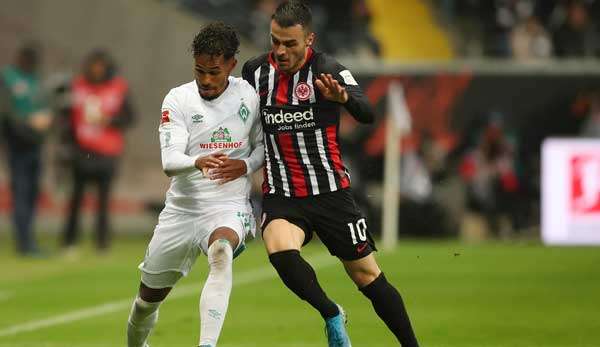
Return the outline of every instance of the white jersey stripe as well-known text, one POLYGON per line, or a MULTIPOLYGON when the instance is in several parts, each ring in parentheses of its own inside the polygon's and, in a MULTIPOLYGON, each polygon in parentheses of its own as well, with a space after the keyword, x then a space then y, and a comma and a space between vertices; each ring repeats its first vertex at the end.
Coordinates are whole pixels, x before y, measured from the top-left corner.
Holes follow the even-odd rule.
POLYGON ((283 187, 284 191, 284 195, 289 197, 291 196, 290 192, 290 188, 289 185, 285 168, 284 164, 283 166, 283 161, 279 153, 275 139, 273 134, 269 134, 270 139, 275 157, 276 161, 279 165, 279 168, 283 187))
POLYGON ((272 166, 268 152, 268 144, 265 136, 264 142, 265 150, 265 165, 267 173, 267 180, 269 188, 269 193, 271 194, 275 193, 275 189, 272 170, 272 166))
POLYGON ((296 134, 298 142, 299 149, 301 154, 302 160, 308 170, 310 182, 312 187, 313 194, 315 195, 319 194, 319 189, 315 171, 313 165, 311 164, 308 156, 304 139, 304 133, 300 132, 296 134))
POLYGON ((260 65, 256 70, 254 75, 255 79, 255 90, 258 91, 259 91, 260 81, 260 76, 262 67, 260 65))
POLYGON ((322 131, 320 128, 315 131, 316 137, 318 150, 321 161, 327 173, 330 187, 330 191, 336 191, 337 187, 333 173, 332 169, 329 164, 324 145, 322 131))
POLYGON ((292 94, 292 105, 298 105, 299 103, 296 93, 296 89, 298 84, 300 72, 299 70, 294 76, 293 78, 294 78, 292 94))
POLYGON ((307 79, 307 83, 310 87, 311 91, 310 98, 310 103, 316 103, 316 93, 314 89, 313 81, 313 77, 312 66, 309 69, 307 79))
POLYGON ((272 101, 271 100, 273 95, 274 89, 275 75, 275 71, 274 67, 270 64, 269 63, 269 68, 268 89, 268 94, 266 102, 267 107, 272 105, 272 101))

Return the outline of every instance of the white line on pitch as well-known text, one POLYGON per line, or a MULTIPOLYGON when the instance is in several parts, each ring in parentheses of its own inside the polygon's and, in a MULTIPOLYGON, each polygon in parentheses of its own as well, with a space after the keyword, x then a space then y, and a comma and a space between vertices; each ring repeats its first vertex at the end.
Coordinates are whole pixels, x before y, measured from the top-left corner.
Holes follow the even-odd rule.
MULTIPOLYGON (((43 319, 28 322, 11 326, 0 330, 0 338, 38 330, 45 328, 69 323, 103 315, 112 313, 130 308, 133 298, 129 298, 98 305, 43 319)), ((276 277, 276 272, 270 267, 265 266, 237 274, 235 274, 233 286, 245 285, 276 277)), ((190 284, 174 288, 173 292, 168 296, 167 300, 171 300, 199 294, 202 286, 190 284)), ((325 254, 308 259, 315 269, 325 267, 337 263, 336 258, 325 254)))

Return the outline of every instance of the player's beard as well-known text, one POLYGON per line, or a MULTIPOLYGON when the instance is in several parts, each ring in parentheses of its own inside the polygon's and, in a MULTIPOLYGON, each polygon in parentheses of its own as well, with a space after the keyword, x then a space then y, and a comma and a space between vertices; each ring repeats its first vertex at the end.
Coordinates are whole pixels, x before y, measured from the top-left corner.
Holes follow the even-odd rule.
POLYGON ((303 63, 306 55, 306 48, 301 53, 297 54, 290 54, 289 52, 286 58, 283 62, 285 64, 283 67, 280 57, 276 56, 276 61, 280 70, 284 72, 289 74, 293 72, 295 73, 298 69, 303 63))
POLYGON ((206 96, 201 93, 198 94, 200 95, 202 99, 209 101, 216 99, 216 98, 221 95, 220 94, 208 95, 206 96))
MULTIPOLYGON (((197 83, 199 95, 205 100, 210 101, 215 99, 219 97, 227 88, 228 82, 227 82, 224 87, 219 91, 221 92, 216 92, 213 94, 208 95, 204 95, 202 94, 202 90, 203 88, 199 85, 197 83)), ((218 90, 220 89, 217 87, 209 89, 209 91, 218 90)))

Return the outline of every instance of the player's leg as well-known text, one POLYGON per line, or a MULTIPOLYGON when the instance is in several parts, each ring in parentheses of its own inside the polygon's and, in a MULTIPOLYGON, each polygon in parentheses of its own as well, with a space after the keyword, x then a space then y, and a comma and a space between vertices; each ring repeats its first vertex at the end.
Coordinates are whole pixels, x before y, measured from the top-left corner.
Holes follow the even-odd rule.
POLYGON ((370 299, 378 315, 398 338, 403 347, 412 347, 417 345, 401 296, 393 286, 388 283, 371 253, 376 250, 375 244, 367 226, 366 220, 355 202, 350 190, 346 189, 322 196, 318 204, 314 206, 315 220, 315 227, 319 236, 331 253, 341 259, 347 272, 357 285, 363 294, 370 299))
POLYGON ((209 238, 208 244, 207 255, 209 267, 209 273, 201 294, 200 301, 200 333, 199 346, 204 347, 212 347, 216 346, 223 325, 227 310, 232 286, 232 274, 233 252, 237 247, 240 242, 240 238, 236 232, 230 228, 226 227, 219 227, 212 232, 209 238))
POLYGON ((176 272, 167 272, 159 274, 143 274, 137 297, 135 298, 128 318, 127 335, 127 347, 146 347, 148 337, 158 320, 159 307, 171 290, 173 285, 164 288, 162 283, 175 282, 183 275, 176 272), (159 288, 152 288, 147 285, 156 286, 159 288))
POLYGON ((305 231, 298 226, 283 219, 274 219, 267 224, 263 231, 263 238, 269 257, 271 263, 278 273, 284 284, 301 299, 306 301, 319 312, 324 319, 331 318, 337 316, 340 312, 336 304, 328 298, 318 282, 315 272, 311 265, 302 258, 300 254, 300 249, 305 241, 305 231))
POLYGON ((403 347, 417 347, 418 343, 411 325, 410 320, 401 296, 394 286, 388 282, 385 276, 378 265, 372 253, 362 258, 354 260, 342 260, 347 273, 355 283, 359 289, 371 302, 377 314, 394 334, 403 347))
POLYGON ((197 256, 195 241, 197 228, 194 216, 167 213, 163 211, 160 216, 152 238, 147 248, 145 257, 139 267, 142 273, 140 288, 132 306, 128 321, 127 331, 128 347, 146 347, 148 338, 158 319, 160 305, 177 282, 188 273, 197 256))

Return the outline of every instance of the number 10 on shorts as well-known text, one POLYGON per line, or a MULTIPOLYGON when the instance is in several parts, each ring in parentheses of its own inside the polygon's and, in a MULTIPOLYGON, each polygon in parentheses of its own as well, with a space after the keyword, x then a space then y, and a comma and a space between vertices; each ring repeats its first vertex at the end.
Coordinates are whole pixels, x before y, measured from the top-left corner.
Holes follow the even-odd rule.
POLYGON ((355 224, 353 223, 349 223, 347 224, 350 230, 350 232, 352 239, 353 244, 356 244, 360 242, 363 242, 367 241, 367 237, 366 230, 367 228, 365 218, 360 218, 355 224), (358 240, 357 238, 358 235, 358 240))

